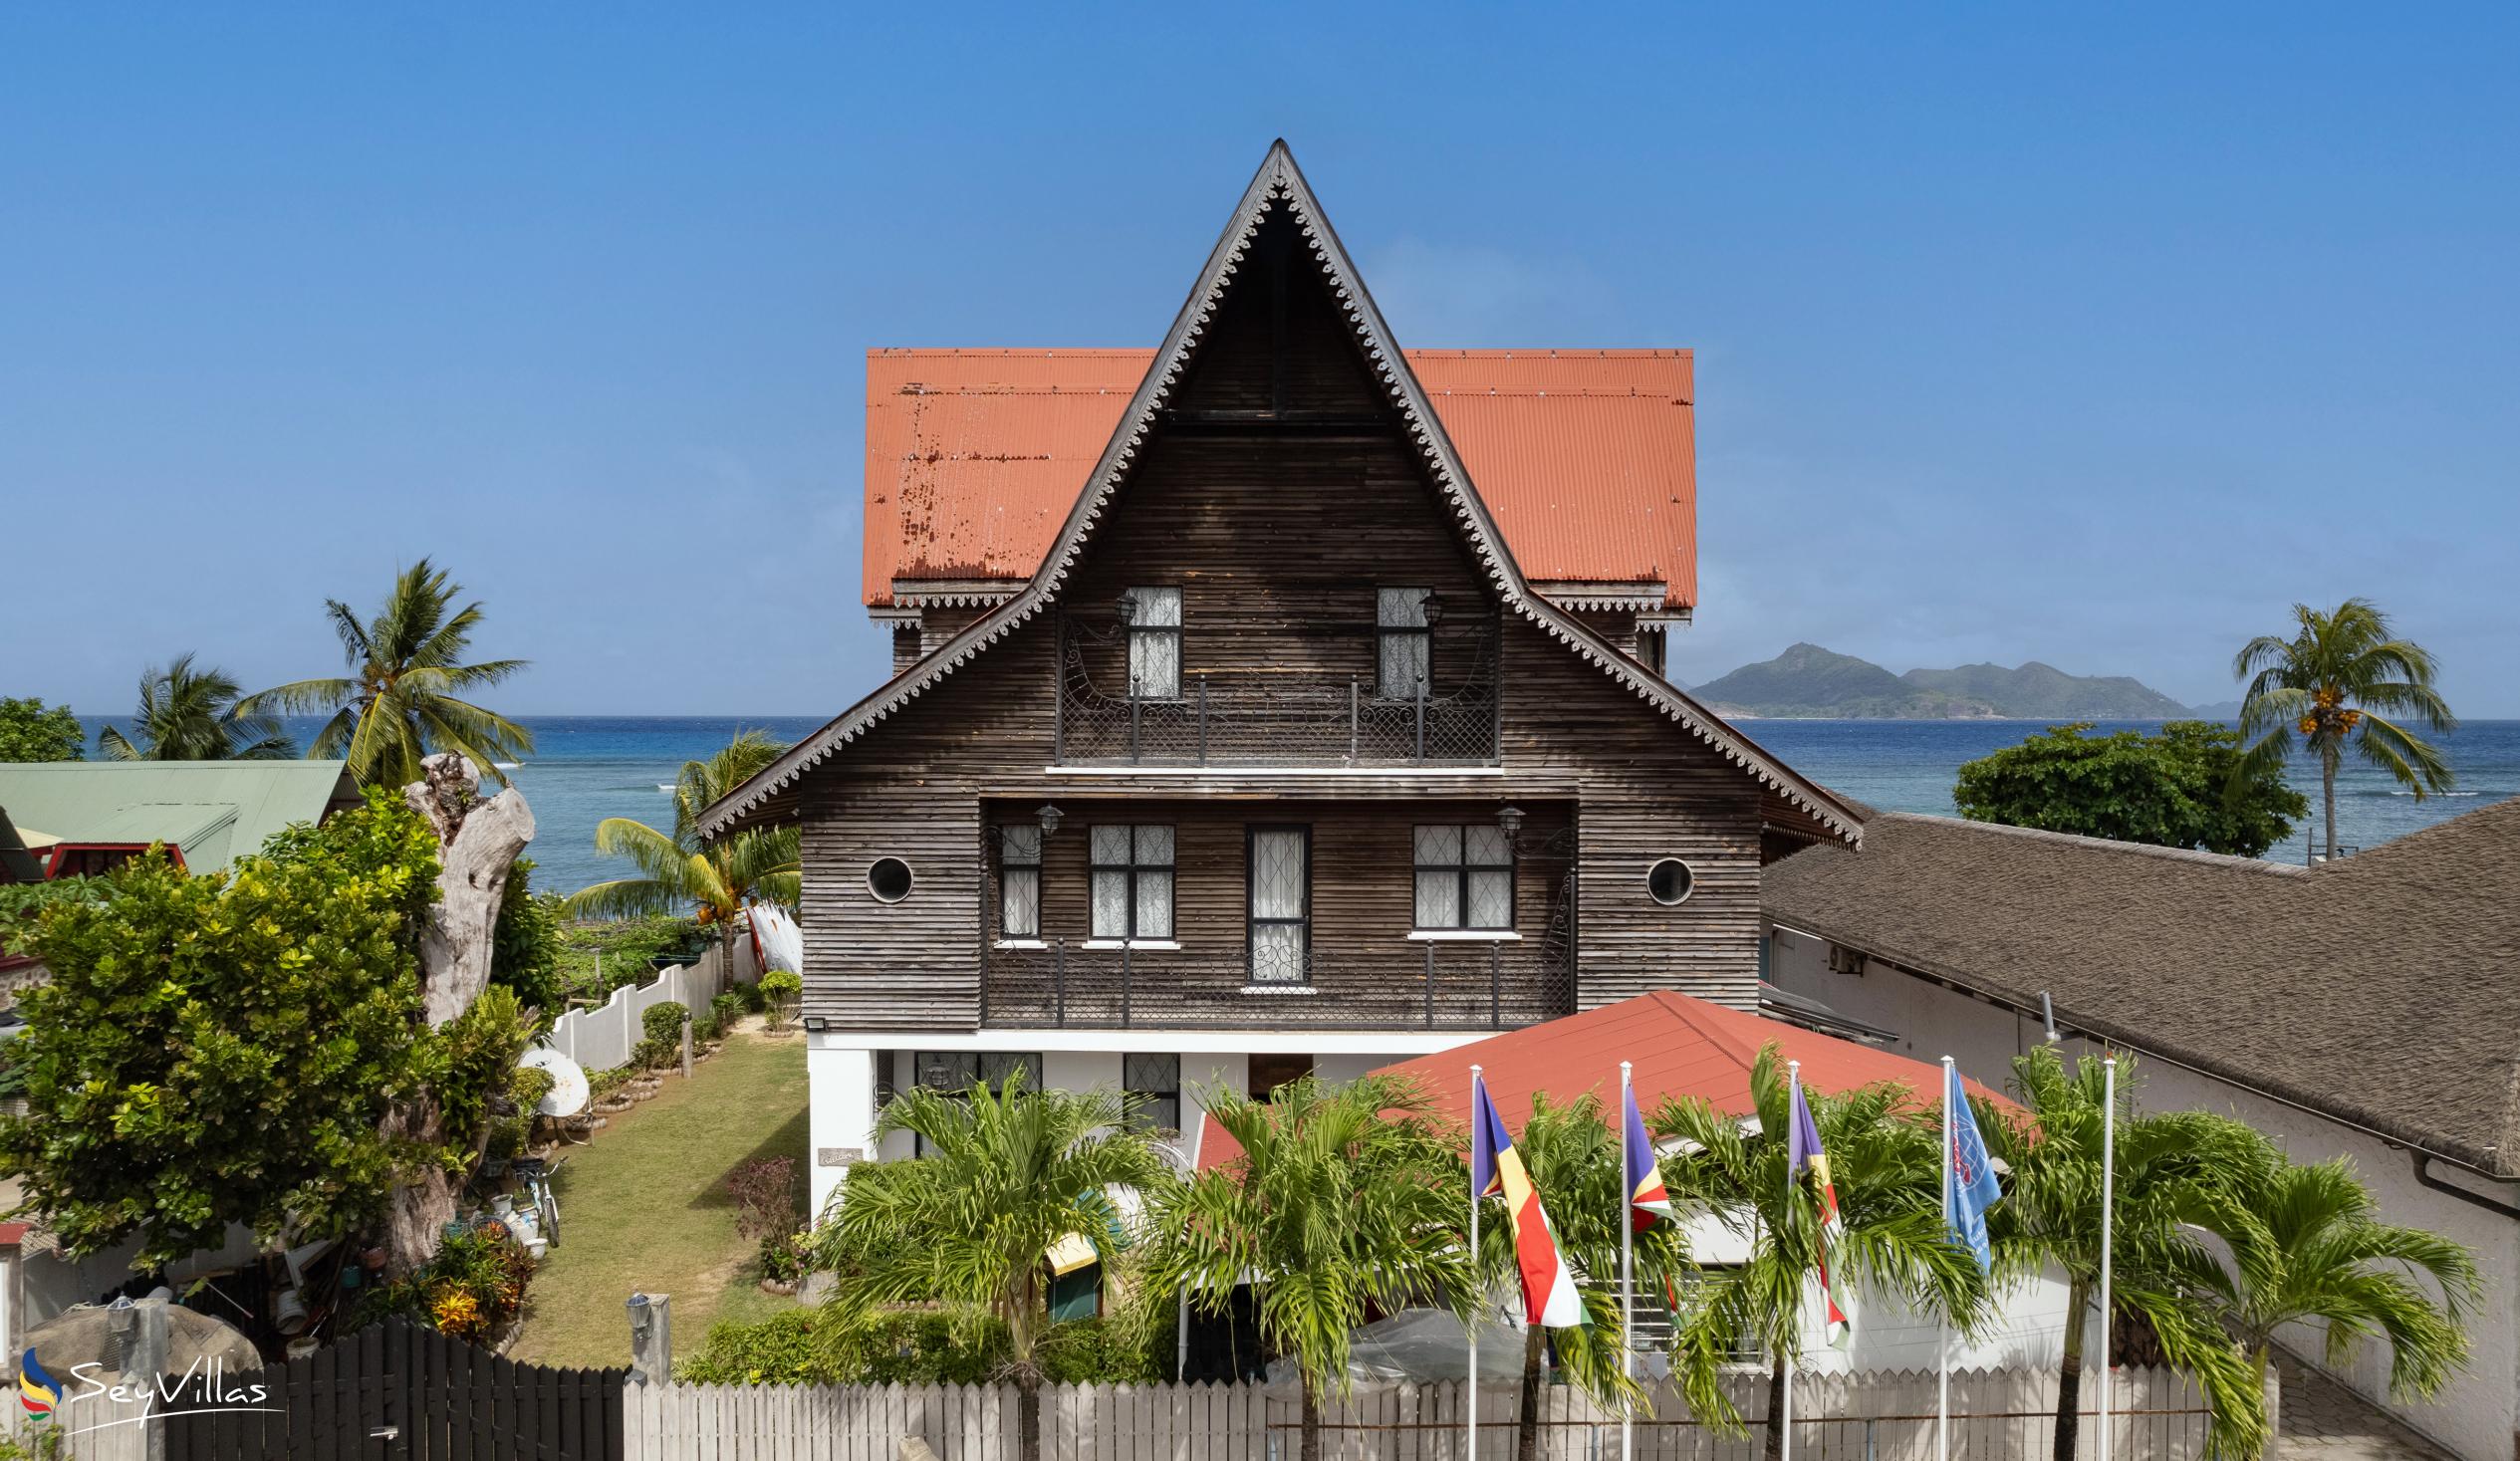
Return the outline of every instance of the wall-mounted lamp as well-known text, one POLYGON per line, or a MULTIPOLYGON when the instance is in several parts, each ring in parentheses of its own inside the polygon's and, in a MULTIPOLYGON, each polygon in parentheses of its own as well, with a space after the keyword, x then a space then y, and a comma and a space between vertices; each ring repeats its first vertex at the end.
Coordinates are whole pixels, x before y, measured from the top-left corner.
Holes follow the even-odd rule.
POLYGON ((808 1033, 824 1033, 828 1028, 828 1021, 827 1017, 817 1015, 804 1017, 802 1024, 808 1033))
POLYGON ((1063 812, 1053 804, 1045 803, 1038 809, 1037 816, 1042 835, 1045 840, 1054 836, 1064 816, 1063 812))
POLYGON ((1122 593, 1117 602, 1116 609, 1119 619, 1125 624, 1134 624, 1139 609, 1137 598, 1134 591, 1122 593))
POLYGON ((1436 593, 1428 590, 1421 603, 1423 619, 1426 626, 1431 629, 1439 625, 1442 615, 1442 606, 1436 593))
POLYGON ((1524 813, 1517 807, 1509 805, 1500 809, 1497 815, 1497 822, 1500 829, 1509 840, 1517 836, 1524 820, 1524 813))

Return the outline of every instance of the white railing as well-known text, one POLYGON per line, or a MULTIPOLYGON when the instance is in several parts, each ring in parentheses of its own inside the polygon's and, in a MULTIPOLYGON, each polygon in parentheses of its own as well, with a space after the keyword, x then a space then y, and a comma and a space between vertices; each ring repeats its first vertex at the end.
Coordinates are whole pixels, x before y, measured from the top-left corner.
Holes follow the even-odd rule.
MULTIPOLYGON (((942 1461, 1011 1461, 1018 1455, 1016 1393, 1012 1386, 736 1386, 633 1383, 625 1389, 625 1461, 893 1461, 905 1436, 922 1439, 942 1461)), ((1291 1386, 1155 1384, 1045 1386, 1041 1400, 1043 1461, 1292 1461, 1300 1452, 1300 1405, 1291 1386)), ((1798 1375, 1794 1403, 1796 1455, 1876 1461, 1933 1461, 1936 1376, 1929 1372, 1798 1375)), ((1473 1461, 1465 1443, 1462 1383, 1367 1385, 1323 1408, 1324 1461, 1473 1461)), ((1954 1373, 1950 1446, 1953 1457, 2045 1457, 2052 1451, 2055 1372, 2008 1369, 1954 1373)), ((2113 1406, 2116 1455, 2154 1461, 2188 1461, 2203 1454, 2206 1416, 2190 1382, 2166 1370, 2121 1370, 2113 1406)), ((1747 1370, 1728 1377, 1729 1397, 1753 1427, 1747 1436, 1728 1435, 1694 1419, 1676 1390, 1654 1386, 1654 1414, 1637 1424, 1635 1454, 1641 1461, 1751 1461, 1761 1453, 1768 1379, 1747 1370)), ((1619 1420, 1565 1386, 1546 1386, 1538 1450, 1541 1461, 1599 1461, 1619 1455, 1619 1420)), ((1509 1461, 1516 1453, 1517 1382, 1490 1382, 1481 1388, 1477 1461, 1509 1461)), ((2098 1458, 2096 1388, 2085 1385, 2078 1457, 2098 1458)))

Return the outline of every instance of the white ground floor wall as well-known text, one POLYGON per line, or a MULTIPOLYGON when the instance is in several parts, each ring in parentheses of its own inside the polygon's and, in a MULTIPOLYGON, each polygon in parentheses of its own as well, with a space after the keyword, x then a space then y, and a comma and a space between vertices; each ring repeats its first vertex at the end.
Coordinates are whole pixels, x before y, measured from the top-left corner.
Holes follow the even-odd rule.
MULTIPOLYGON (((2349 1363, 2331 1371, 2339 1380, 2469 1461, 2507 1461, 2520 1447, 2520 1222, 2417 1181, 2413 1154, 2403 1145, 2148 1054, 2134 1047, 2136 1108, 2217 1110, 2269 1134, 2300 1163, 2347 1157, 2378 1200, 2382 1220, 2450 1237, 2473 1250, 2488 1289, 2481 1309, 2469 1318, 2472 1357, 2465 1373, 2431 1401, 2397 1404, 2388 1399, 2389 1356, 2385 1346, 2365 1342, 2349 1363)), ((2013 1058, 2046 1039, 2038 1013, 2007 1008, 1876 962, 1859 975, 1831 971, 1824 939, 1779 928, 1771 940, 1768 978, 1786 991, 1823 1001, 1843 1015, 1899 1034, 1898 1052, 1928 1063, 1951 1055, 1964 1075, 1998 1090, 2007 1088, 2013 1058)), ((2498 1204, 2520 1203, 2520 1190, 2433 1162, 2428 1174, 2498 1204)), ((2324 1337, 2304 1327, 2283 1337, 2287 1347, 2314 1362, 2324 1354, 2324 1337)), ((2059 1051, 2069 1061, 2095 1048, 2068 1029, 2059 1051)))

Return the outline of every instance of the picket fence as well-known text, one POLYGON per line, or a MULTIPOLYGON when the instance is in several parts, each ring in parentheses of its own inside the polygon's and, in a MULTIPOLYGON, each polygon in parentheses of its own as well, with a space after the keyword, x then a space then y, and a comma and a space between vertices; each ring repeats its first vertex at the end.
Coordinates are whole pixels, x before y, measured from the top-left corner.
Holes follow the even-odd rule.
MULTIPOLYGON (((1016 1396, 1012 1386, 744 1386, 631 1384, 625 1389, 625 1461, 897 1461, 901 1439, 918 1436, 944 1461, 1011 1461, 1017 1454, 1016 1396)), ((1288 1386, 1160 1385, 1046 1386, 1041 1397, 1044 1461, 1295 1461, 1300 1447, 1300 1402, 1288 1386)), ((1322 1452, 1327 1461, 1512 1461, 1518 1385, 1483 1385, 1476 1457, 1466 1444, 1462 1382, 1364 1386, 1324 1407, 1322 1452)), ((1794 1455, 1811 1461, 1933 1461, 1936 1378, 1930 1371, 1797 1376, 1794 1455)), ((1956 1371, 1952 1377, 1951 1455, 1965 1461, 2050 1455, 2057 1379, 2052 1371, 1956 1371)), ((2169 1370, 2129 1370, 2118 1372, 2112 1461, 2188 1461, 2203 1454, 2206 1416, 2192 1383, 2169 1370)), ((1730 1398, 1753 1430, 1735 1437, 1694 1419, 1676 1389, 1653 1389, 1653 1413, 1635 1427, 1638 1461, 1753 1461, 1761 1452, 1768 1385, 1765 1375, 1745 1372, 1729 1377, 1730 1398)), ((1538 1455, 1545 1461, 1614 1461, 1619 1453, 1619 1419, 1564 1386, 1546 1388, 1538 1455)), ((2078 1457, 2100 1461, 2093 1393, 2086 1387, 2078 1457)))

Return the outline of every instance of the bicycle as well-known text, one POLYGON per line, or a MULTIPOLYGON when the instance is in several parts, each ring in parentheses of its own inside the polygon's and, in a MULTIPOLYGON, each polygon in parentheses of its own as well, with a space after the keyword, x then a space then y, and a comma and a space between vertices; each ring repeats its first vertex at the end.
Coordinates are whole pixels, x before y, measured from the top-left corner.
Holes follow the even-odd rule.
POLYGON ((520 1158, 511 1163, 511 1170, 523 1191, 531 1200, 530 1205, 536 1214, 541 1235, 549 1247, 556 1248, 560 1241, 559 1203, 549 1178, 559 1163, 543 1158, 520 1158))

